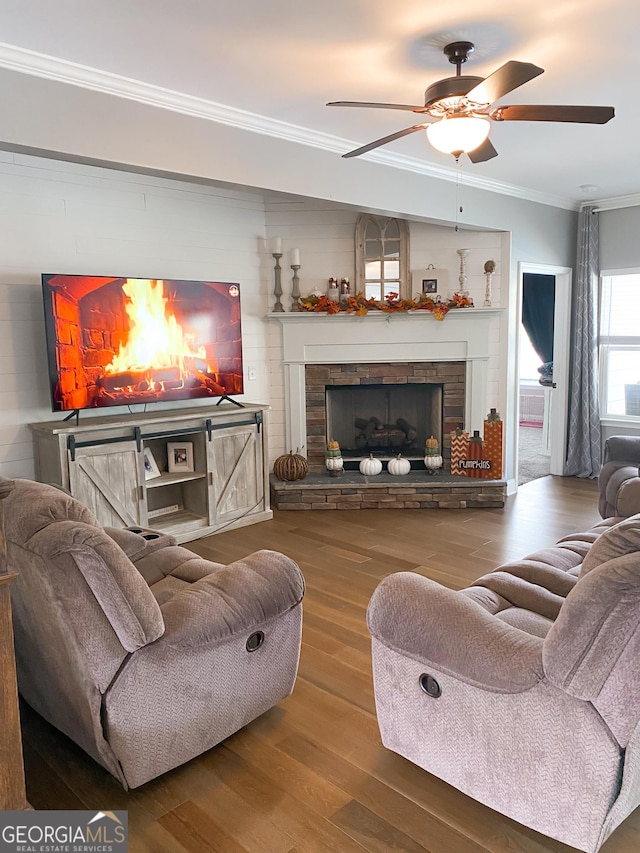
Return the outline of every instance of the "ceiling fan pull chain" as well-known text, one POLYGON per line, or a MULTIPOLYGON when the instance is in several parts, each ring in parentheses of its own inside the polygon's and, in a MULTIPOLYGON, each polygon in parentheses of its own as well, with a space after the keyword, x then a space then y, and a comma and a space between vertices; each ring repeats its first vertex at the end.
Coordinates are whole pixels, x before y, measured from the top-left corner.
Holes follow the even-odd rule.
POLYGON ((455 203, 456 207, 455 214, 455 231, 458 232, 459 231, 458 218, 458 214, 463 212, 463 206, 460 202, 460 161, 459 156, 456 160, 456 182, 455 203))

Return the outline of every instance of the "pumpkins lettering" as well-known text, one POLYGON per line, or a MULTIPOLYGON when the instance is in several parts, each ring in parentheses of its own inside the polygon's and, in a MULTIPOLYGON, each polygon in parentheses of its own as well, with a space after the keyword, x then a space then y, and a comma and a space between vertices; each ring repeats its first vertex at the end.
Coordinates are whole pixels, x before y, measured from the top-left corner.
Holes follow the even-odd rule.
POLYGON ((290 481, 301 480, 308 474, 309 470, 307 459, 296 452, 291 451, 287 454, 283 454, 276 459, 273 466, 273 473, 281 480, 290 481))
POLYGON ((369 458, 360 461, 359 466, 360 473, 366 476, 374 476, 380 474, 382 470, 382 462, 378 459, 373 457, 373 454, 370 454, 369 458))
POLYGON ((395 476, 404 476, 410 473, 411 467, 410 461, 399 454, 399 455, 388 461, 387 467, 388 473, 395 476))

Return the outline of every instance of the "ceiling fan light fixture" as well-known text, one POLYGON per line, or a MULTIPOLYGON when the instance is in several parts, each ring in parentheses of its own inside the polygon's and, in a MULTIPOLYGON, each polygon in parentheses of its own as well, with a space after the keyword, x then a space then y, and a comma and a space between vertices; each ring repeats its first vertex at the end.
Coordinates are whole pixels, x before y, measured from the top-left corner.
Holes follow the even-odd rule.
POLYGON ((488 120, 480 117, 460 116, 445 117, 436 123, 427 126, 426 131, 428 140, 433 147, 440 152, 457 156, 462 153, 467 153, 474 150, 487 139, 490 129, 490 124, 488 120))

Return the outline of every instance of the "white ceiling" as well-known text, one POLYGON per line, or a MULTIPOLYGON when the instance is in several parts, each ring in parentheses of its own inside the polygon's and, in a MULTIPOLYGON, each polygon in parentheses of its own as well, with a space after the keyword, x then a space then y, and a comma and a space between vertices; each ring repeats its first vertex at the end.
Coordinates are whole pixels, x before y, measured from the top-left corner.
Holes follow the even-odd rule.
MULTIPOLYGON (((447 42, 463 39, 473 41, 477 48, 462 73, 485 77, 510 58, 543 66, 545 73, 502 99, 503 103, 614 105, 617 116, 604 126, 516 122, 492 124, 491 139, 500 156, 484 164, 461 163, 462 175, 500 183, 577 202, 640 194, 637 147, 640 143, 640 113, 637 90, 640 77, 640 4, 635 0, 518 0, 499 5, 489 0, 328 0, 312 4, 309 0, 101 0, 0 0, 0 66, 16 68, 16 55, 24 72, 62 77, 95 86, 95 70, 122 77, 245 112, 248 125, 260 123, 258 116, 284 123, 278 134, 298 138, 305 128, 307 142, 334 146, 336 155, 418 122, 413 114, 395 111, 328 108, 330 100, 361 100, 421 104, 428 84, 456 73, 441 51, 447 42), (41 54, 49 57, 44 74, 41 54)), ((436 169, 454 169, 453 159, 431 149, 422 133, 412 134, 372 153, 401 163, 406 158, 436 169)))

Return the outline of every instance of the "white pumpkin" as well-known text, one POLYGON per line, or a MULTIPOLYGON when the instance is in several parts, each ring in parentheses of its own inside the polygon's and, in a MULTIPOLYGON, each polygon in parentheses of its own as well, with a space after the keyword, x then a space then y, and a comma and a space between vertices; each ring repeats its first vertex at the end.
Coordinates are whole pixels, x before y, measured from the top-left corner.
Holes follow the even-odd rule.
POLYGON ((380 474, 382 470, 382 462, 376 458, 375 459, 371 453, 369 458, 361 460, 359 467, 360 473, 366 476, 374 476, 380 474))
POLYGON ((343 456, 328 456, 326 459, 326 469, 330 471, 343 470, 343 456))
POLYGON ((411 468, 411 464, 409 460, 400 455, 390 460, 387 465, 388 473, 395 476, 404 476, 410 473, 411 468))

